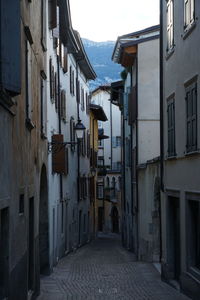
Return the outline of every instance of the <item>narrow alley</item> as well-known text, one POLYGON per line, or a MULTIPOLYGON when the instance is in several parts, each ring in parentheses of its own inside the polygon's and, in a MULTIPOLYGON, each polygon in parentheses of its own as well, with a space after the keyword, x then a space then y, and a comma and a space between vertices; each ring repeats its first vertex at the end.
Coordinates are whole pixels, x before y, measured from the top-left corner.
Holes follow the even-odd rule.
POLYGON ((58 265, 54 268, 54 272, 50 276, 41 278, 41 294, 37 300, 53 300, 82 299, 122 299, 126 300, 130 299, 147 300, 163 300, 168 299, 179 300, 190 299, 175 290, 175 289, 161 281, 159 272, 156 269, 153 264, 140 262, 136 262, 134 254, 122 248, 119 236, 114 234, 107 235, 99 234, 99 238, 65 257, 59 261, 58 265))

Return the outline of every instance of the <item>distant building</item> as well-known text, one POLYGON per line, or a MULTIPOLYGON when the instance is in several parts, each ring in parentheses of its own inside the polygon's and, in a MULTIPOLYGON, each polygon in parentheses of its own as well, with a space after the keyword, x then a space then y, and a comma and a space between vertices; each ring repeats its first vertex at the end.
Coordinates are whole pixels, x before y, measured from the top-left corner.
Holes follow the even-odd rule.
POLYGON ((154 26, 140 31, 121 36, 117 39, 112 58, 115 62, 120 64, 125 68, 121 75, 124 81, 123 87, 121 83, 113 85, 112 101, 116 101, 121 109, 122 119, 122 164, 123 168, 122 175, 123 188, 122 195, 122 232, 123 244, 129 249, 134 251, 137 255, 139 260, 150 261, 160 261, 160 188, 159 184, 160 180, 159 167, 160 143, 159 90, 159 26, 154 26))
POLYGON ((97 187, 98 209, 98 230, 106 232, 120 232, 121 228, 121 120, 119 108, 111 102, 111 86, 100 86, 92 92, 91 103, 102 106, 108 119, 108 121, 104 123, 100 121, 98 122, 99 132, 98 166, 99 172, 98 171, 97 187))
POLYGON ((90 176, 89 180, 90 180, 89 186, 90 202, 90 223, 89 230, 90 238, 94 238, 97 236, 98 228, 98 206, 97 191, 98 169, 97 161, 98 155, 98 146, 99 140, 103 139, 102 135, 99 135, 98 125, 98 121, 104 122, 107 121, 107 117, 103 109, 100 105, 92 104, 90 104, 90 176))
POLYGON ((162 157, 162 230, 163 234, 162 239, 162 277, 170 283, 177 285, 179 284, 181 289, 193 299, 199 299, 200 295, 200 183, 199 179, 200 161, 199 149, 200 145, 200 60, 199 52, 200 38, 200 27, 199 23, 200 13, 200 2, 193 0, 183 1, 161 0, 161 53, 161 115, 162 125, 161 129, 162 145, 161 151, 162 157))

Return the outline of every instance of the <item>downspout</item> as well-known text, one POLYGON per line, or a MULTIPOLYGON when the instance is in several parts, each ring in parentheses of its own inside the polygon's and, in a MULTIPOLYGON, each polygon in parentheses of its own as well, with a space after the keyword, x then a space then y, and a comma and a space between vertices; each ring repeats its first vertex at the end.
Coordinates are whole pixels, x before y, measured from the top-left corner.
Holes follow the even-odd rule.
MULTIPOLYGON (((59 57, 57 54, 57 66, 58 82, 58 96, 57 94, 58 98, 58 121, 59 133, 60 135, 62 131, 61 130, 61 106, 60 89, 60 80, 59 63, 59 57)), ((62 217, 61 221, 62 219, 61 230, 63 234, 64 225, 63 227, 64 223, 64 216, 63 199, 63 183, 62 179, 63 177, 61 173, 60 175, 60 199, 62 203, 62 217)))
POLYGON ((113 149, 112 144, 113 146, 113 140, 112 131, 113 133, 112 126, 112 104, 110 99, 110 128, 111 142, 110 151, 111 149, 111 171, 113 167, 113 152, 112 154, 113 149))
MULTIPOLYGON (((134 214, 133 207, 133 158, 132 154, 133 146, 133 125, 131 122, 130 129, 130 136, 131 134, 130 141, 130 145, 131 153, 130 158, 131 174, 131 210, 132 218, 134 214)), ((131 69, 131 93, 132 91, 133 84, 133 80, 132 67, 131 69)))
MULTIPOLYGON (((160 0, 160 173, 161 181, 160 179, 161 187, 161 192, 164 192, 164 182, 163 178, 164 168, 164 142, 163 135, 164 129, 163 110, 163 62, 163 0, 160 0)), ((162 251, 163 253, 162 246, 162 220, 161 215, 162 217, 161 202, 161 196, 160 198, 159 209, 159 213, 160 219, 159 217, 160 227, 160 262, 162 258, 162 251)))
POLYGON ((139 250, 139 214, 139 201, 138 196, 139 198, 138 185, 138 168, 137 170, 138 162, 138 126, 138 56, 136 56, 136 162, 135 166, 136 170, 136 205, 137 209, 136 222, 136 226, 137 226, 136 230, 137 234, 136 240, 137 245, 136 246, 137 252, 136 254, 138 258, 139 250))
MULTIPOLYGON (((96 192, 94 196, 93 212, 93 216, 94 230, 94 237, 96 236, 95 231, 96 228, 95 227, 96 223, 95 225, 96 221, 95 223, 95 206, 96 200, 95 202, 96 198, 96 192)), ((92 134, 93 134, 92 138, 92 142, 93 152, 94 150, 94 123, 95 119, 93 117, 92 127, 93 125, 92 130, 92 134)), ((96 189, 96 184, 94 189, 95 191, 96 189)), ((95 179, 94 182, 95 183, 96 183, 95 179)), ((93 165, 92 167, 94 167, 93 165)), ((93 153, 92 154, 93 156, 93 153)), ((94 161, 93 162, 94 164, 94 161)))

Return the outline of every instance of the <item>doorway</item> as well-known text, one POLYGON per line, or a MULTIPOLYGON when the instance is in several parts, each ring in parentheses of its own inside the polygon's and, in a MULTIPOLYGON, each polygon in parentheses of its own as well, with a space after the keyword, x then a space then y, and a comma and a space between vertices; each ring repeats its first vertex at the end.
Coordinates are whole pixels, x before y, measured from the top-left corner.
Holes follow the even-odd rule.
POLYGON ((3 208, 5 209, 0 210, 0 299, 3 299, 8 296, 9 284, 9 209, 7 208, 3 208))
POLYGON ((98 210, 98 231, 102 232, 103 230, 103 224, 104 212, 104 208, 103 207, 99 207, 98 210))
POLYGON ((50 269, 49 262, 49 234, 48 213, 48 196, 47 181, 46 168, 43 164, 41 175, 40 184, 40 195, 39 216, 39 248, 40 268, 40 273, 43 274, 49 274, 50 269))
POLYGON ((169 197, 168 200, 168 241, 167 239, 168 247, 168 261, 169 263, 170 271, 172 278, 170 279, 174 279, 178 281, 179 281, 180 273, 180 256, 181 258, 180 251, 180 207, 179 198, 171 197, 169 197))
POLYGON ((116 206, 115 205, 112 209, 111 215, 112 225, 112 232, 115 233, 119 233, 119 217, 118 210, 116 206))

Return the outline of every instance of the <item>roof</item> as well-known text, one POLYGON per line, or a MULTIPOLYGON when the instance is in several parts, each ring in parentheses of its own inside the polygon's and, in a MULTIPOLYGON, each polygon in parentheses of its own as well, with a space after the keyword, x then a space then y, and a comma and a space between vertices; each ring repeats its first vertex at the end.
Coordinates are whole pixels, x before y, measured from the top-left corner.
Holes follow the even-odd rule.
POLYGON ((100 86, 99 86, 95 89, 92 91, 92 94, 98 91, 105 91, 109 92, 111 88, 111 86, 109 85, 102 85, 100 86))
MULTIPOLYGON (((127 34, 118 37, 118 38, 116 42, 112 56, 112 60, 117 63, 121 63, 121 58, 124 48, 125 48, 137 45, 137 44, 145 42, 151 40, 159 38, 160 26, 158 25, 154 25, 156 26, 149 27, 142 30, 127 34)), ((130 51, 129 55, 133 54, 136 52, 132 53, 130 51)), ((133 51, 133 47, 131 50, 133 51)))
POLYGON ((79 51, 75 53, 74 54, 75 57, 81 69, 85 75, 87 79, 92 80, 94 80, 97 76, 89 60, 84 48, 80 35, 78 31, 74 30, 75 37, 78 45, 79 45, 79 51))
POLYGON ((107 121, 108 120, 106 115, 103 109, 100 105, 92 104, 90 104, 90 112, 91 110, 97 120, 103 121, 107 121))
POLYGON ((99 128, 98 131, 98 138, 99 140, 108 139, 109 137, 110 136, 104 135, 104 129, 103 128, 99 128))
POLYGON ((69 0, 59 0, 60 12, 61 10, 60 18, 60 22, 62 26, 60 26, 60 32, 64 45, 67 46, 68 52, 73 54, 80 67, 81 70, 84 74, 88 80, 93 80, 97 77, 95 72, 88 58, 78 31, 74 30, 72 26, 70 8, 69 0))

